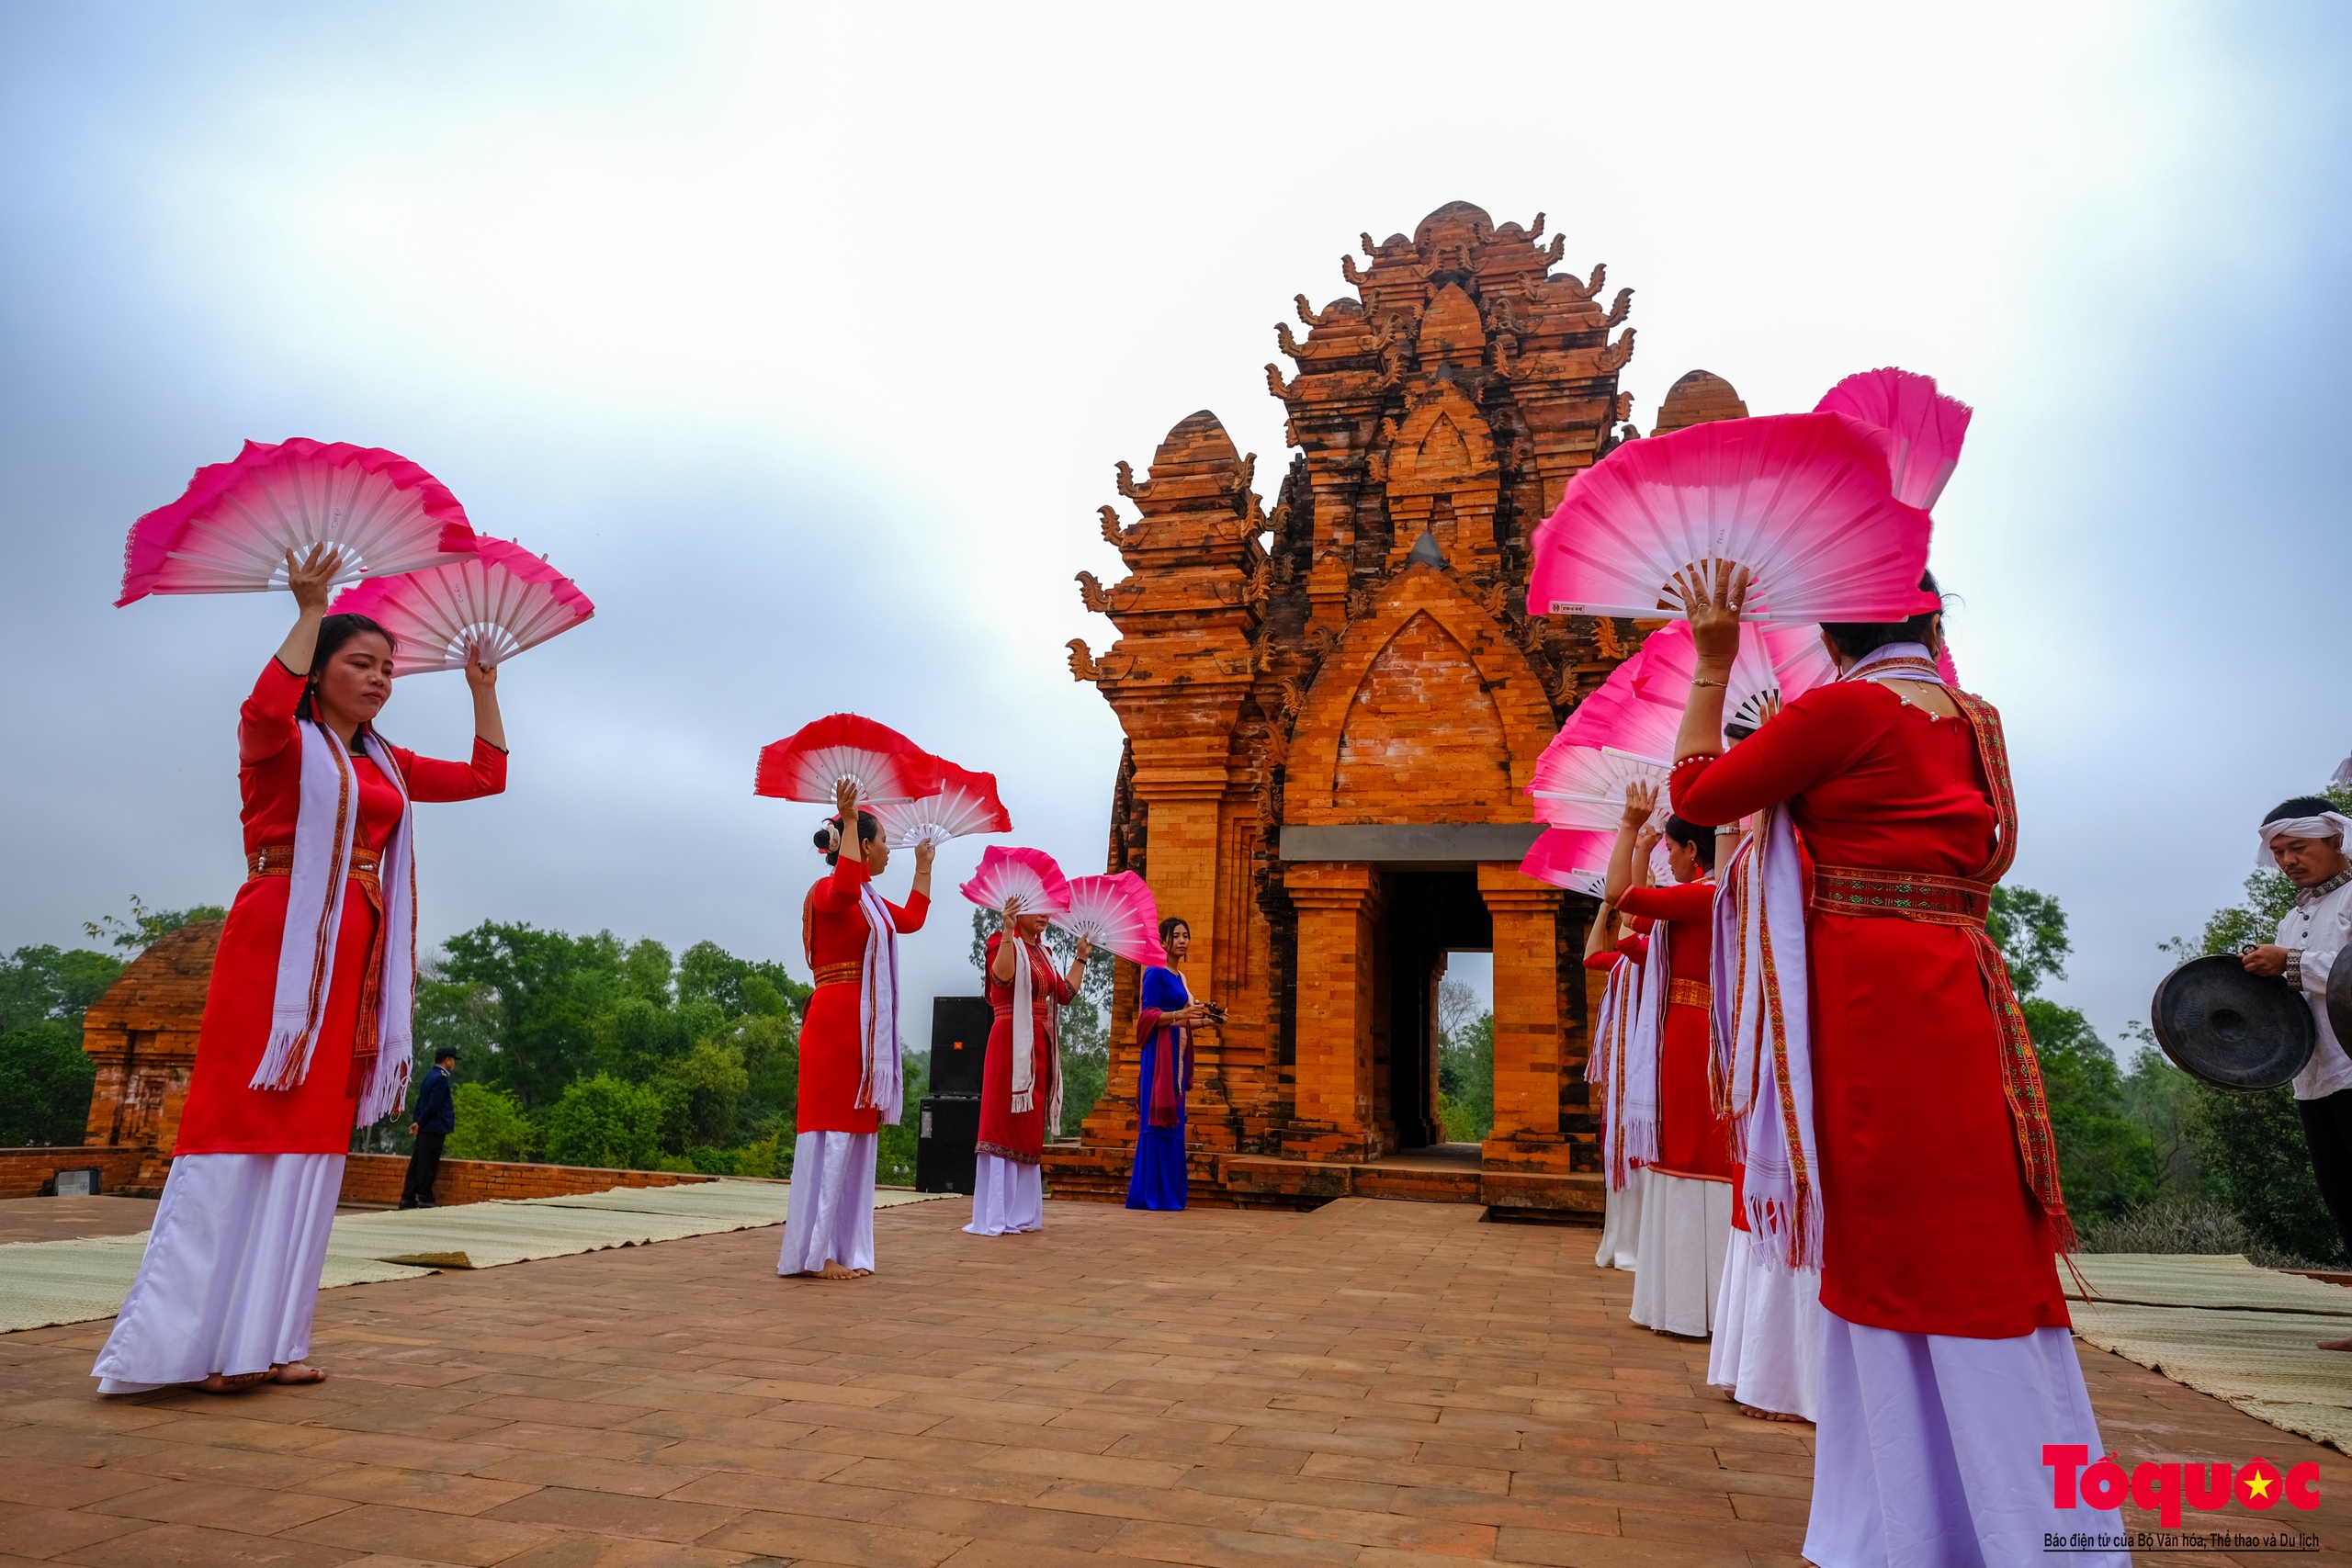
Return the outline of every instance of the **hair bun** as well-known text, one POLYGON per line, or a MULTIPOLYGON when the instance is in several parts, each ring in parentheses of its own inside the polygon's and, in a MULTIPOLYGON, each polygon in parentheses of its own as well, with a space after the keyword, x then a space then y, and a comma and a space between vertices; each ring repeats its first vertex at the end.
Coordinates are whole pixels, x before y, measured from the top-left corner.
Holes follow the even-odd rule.
POLYGON ((838 827, 829 820, 818 829, 813 835, 814 847, 821 852, 830 854, 836 852, 840 840, 838 827))

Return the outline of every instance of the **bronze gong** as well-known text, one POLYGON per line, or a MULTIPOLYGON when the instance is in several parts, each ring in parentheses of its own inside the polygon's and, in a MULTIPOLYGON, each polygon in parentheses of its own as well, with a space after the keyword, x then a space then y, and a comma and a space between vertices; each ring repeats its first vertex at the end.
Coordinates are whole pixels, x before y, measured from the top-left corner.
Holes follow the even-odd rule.
MULTIPOLYGON (((2236 954, 2219 954, 2192 959, 2173 970, 2157 987, 2152 1005, 2152 1025, 2161 1047, 2178 1066, 2205 1082, 2233 1090, 2259 1093, 2290 1082, 2310 1059, 2317 1042, 2317 1024, 2304 998, 2281 978, 2250 974, 2236 954)), ((2352 1003, 2352 986, 2346 986, 2346 1003, 2352 1003)))

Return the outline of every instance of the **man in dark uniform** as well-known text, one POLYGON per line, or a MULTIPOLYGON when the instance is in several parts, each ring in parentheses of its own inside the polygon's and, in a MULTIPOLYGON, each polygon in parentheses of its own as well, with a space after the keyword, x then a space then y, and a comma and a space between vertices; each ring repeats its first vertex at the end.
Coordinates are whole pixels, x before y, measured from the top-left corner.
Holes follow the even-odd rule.
POLYGON ((415 1140, 407 1170, 400 1208, 435 1207, 433 1192, 444 1143, 457 1124, 452 1089, 457 1048, 445 1045, 435 1051, 435 1066, 420 1086, 411 1132, 415 1140))

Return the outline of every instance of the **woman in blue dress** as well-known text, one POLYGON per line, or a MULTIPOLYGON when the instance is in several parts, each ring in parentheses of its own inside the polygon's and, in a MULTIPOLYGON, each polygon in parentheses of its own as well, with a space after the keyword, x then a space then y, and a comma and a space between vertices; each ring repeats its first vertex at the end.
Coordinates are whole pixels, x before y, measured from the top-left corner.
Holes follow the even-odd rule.
POLYGON ((1185 1102, 1193 1077, 1192 1025, 1215 1016, 1209 1004, 1193 1001, 1181 967, 1189 953, 1190 927, 1179 917, 1162 919, 1158 931, 1170 964, 1146 968, 1140 985, 1137 1036, 1140 1045, 1137 1140, 1126 1203, 1129 1209, 1180 1210, 1186 1208, 1187 1182, 1185 1102))

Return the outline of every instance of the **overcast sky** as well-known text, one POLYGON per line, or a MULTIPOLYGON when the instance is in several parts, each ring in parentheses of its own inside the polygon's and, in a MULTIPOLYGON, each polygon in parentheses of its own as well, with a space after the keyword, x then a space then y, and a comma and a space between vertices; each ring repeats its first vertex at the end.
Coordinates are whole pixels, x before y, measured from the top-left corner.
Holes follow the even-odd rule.
MULTIPOLYGON (((1078 872, 1100 869, 1120 732, 1106 705, 1067 674, 1065 640, 1112 641, 1070 578, 1120 573, 1094 514, 1175 421, 1205 406, 1278 477, 1283 419, 1262 379, 1292 295, 1340 296, 1340 255, 1457 198, 1566 234, 1566 265, 1634 288, 1636 423, 1689 368, 1726 376, 1758 413, 1806 408, 1843 374, 1888 363, 1931 373, 1978 411, 1934 543, 1961 672, 2006 713, 2024 810, 2016 881, 2062 897, 2077 947, 2064 995, 2107 1032, 2144 1013, 2166 936, 2189 931, 2246 876, 2261 811, 2323 781, 2352 742, 2345 622, 2348 17, 2331 5, 1731 6, 872 7, 763 6, 17 4, 0 10, 0 705, 14 761, 0 775, 0 946, 80 941, 80 921, 127 906, 226 902, 241 879, 232 713, 292 614, 284 595, 157 598, 113 610, 126 526, 246 439, 343 439, 405 453, 453 489, 479 528, 546 552, 598 602, 593 623, 510 665, 501 680, 514 761, 504 797, 421 812, 420 878, 428 941, 492 918, 723 946, 794 965, 815 810, 749 795, 755 749, 822 712, 855 708, 1001 782, 1017 833, 1078 872)), ((967 840, 941 855, 941 915, 911 946, 910 999, 965 987, 967 840)), ((383 728, 426 753, 465 754, 467 696, 454 674, 403 680, 383 728)))

